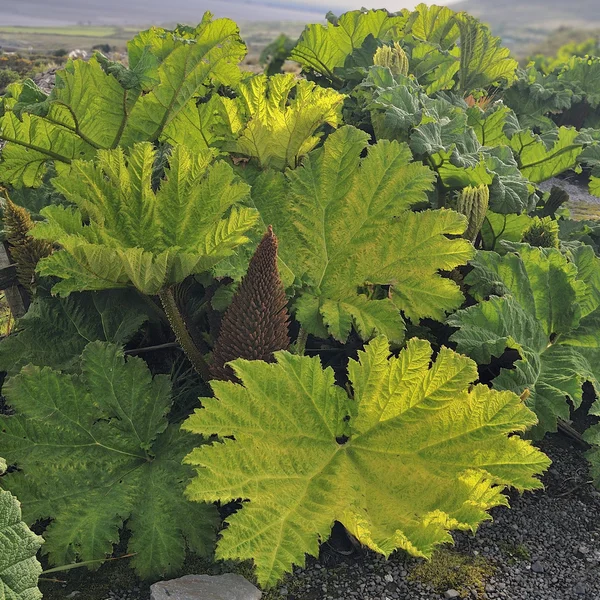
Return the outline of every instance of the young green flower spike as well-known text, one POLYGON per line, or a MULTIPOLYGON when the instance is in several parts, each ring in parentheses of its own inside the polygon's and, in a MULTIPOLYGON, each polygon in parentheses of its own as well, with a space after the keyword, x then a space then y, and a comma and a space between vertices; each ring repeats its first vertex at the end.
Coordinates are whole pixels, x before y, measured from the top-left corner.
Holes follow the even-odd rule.
POLYGON ((547 248, 559 248, 559 229, 558 222, 554 220, 549 216, 545 217, 534 217, 528 229, 524 232, 522 240, 532 246, 547 248))
POLYGON ((222 380, 237 381, 232 370, 226 363, 237 358, 243 358, 251 360, 261 360, 269 362, 273 360, 273 352, 287 349, 290 342, 288 333, 289 315, 287 308, 287 301, 277 266, 277 252, 278 242, 270 225, 249 263, 248 270, 223 318, 219 336, 215 345, 211 370, 213 377, 222 380))
POLYGON ((379 66, 388 67, 391 71, 393 75, 401 75, 406 76, 408 75, 409 67, 408 57, 402 47, 396 41, 393 47, 386 45, 378 48, 373 58, 374 65, 379 66))
POLYGON ((457 211, 468 218, 468 227, 463 237, 471 241, 475 240, 482 226, 489 204, 490 193, 487 185, 483 184, 477 187, 470 186, 463 189, 457 196, 457 211))

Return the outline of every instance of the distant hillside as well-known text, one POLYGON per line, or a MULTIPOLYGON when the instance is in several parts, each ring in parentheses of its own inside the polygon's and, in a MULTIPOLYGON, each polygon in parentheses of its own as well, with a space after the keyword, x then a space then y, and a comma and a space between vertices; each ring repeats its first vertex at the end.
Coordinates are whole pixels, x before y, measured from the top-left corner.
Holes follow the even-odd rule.
POLYGON ((541 43, 552 32, 560 28, 583 29, 600 29, 600 0, 465 0, 453 5, 452 9, 468 11, 490 25, 495 34, 502 37, 506 45, 510 47, 518 54, 524 54, 533 46, 541 43))

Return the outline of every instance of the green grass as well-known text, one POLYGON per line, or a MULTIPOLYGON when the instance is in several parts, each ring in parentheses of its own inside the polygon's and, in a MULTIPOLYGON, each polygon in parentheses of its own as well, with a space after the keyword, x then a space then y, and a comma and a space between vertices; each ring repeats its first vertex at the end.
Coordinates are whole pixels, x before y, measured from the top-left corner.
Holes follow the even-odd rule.
POLYGON ((13 34, 23 34, 72 36, 85 37, 112 37, 123 32, 136 32, 137 30, 132 28, 80 26, 60 27, 24 27, 14 26, 0 27, 0 34, 4 33, 13 34))

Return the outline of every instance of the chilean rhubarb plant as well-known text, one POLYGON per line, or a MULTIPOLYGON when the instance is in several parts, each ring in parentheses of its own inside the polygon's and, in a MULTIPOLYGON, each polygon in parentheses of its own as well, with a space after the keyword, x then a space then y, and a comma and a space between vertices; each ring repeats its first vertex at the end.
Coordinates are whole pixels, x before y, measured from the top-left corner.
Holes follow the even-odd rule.
MULTIPOLYGON (((217 544, 219 558, 254 558, 259 582, 268 587, 317 548, 337 520, 362 544, 387 556, 397 548, 425 558, 456 529, 474 531, 492 507, 507 503, 503 489, 533 490, 550 461, 518 433, 539 437, 555 428, 600 387, 600 235, 596 224, 569 221, 567 193, 539 189, 539 183, 572 169, 590 174, 592 192, 600 190, 600 133, 589 127, 598 122, 598 59, 581 57, 541 74, 533 65, 524 72, 488 28, 464 13, 422 4, 414 11, 359 10, 307 27, 291 52, 305 75, 243 73, 238 66, 246 51, 235 23, 207 15, 197 27, 150 28, 129 41, 127 67, 96 53, 89 61, 73 60, 56 73, 56 88, 48 96, 31 81, 12 84, 0 102, 0 181, 6 184, 15 203, 2 202, 3 231, 32 299, 28 313, 0 345, 0 368, 10 375, 2 390, 12 411, 0 417, 0 448, 13 467, 0 483, 21 498, 25 523, 47 521, 45 550, 51 563, 101 562, 126 540, 136 573, 149 579, 178 571, 188 551, 210 554, 218 522, 215 502, 243 501, 217 544), (432 342, 405 338, 407 330, 429 333, 432 342), (204 397, 210 379, 215 398, 204 397)), ((0 491, 0 527, 16 527, 24 568, 14 566, 0 551, 0 582, 9 600, 35 599, 37 541, 21 522, 12 497, 0 491)), ((594 478, 600 486, 600 425, 587 429, 594 478)), ((279 40, 271 70, 282 61, 287 42, 279 40)))
POLYGON ((203 407, 185 422, 184 429, 197 433, 218 434, 223 440, 194 450, 185 461, 197 468, 197 475, 186 491, 192 500, 207 502, 241 499, 249 501, 229 519, 217 548, 218 558, 253 558, 260 584, 271 587, 295 564, 304 565, 305 554, 318 555, 319 540, 327 539, 334 521, 340 521, 362 544, 387 556, 400 547, 417 556, 429 557, 437 544, 453 541, 449 529, 475 530, 491 507, 508 503, 502 491, 506 485, 522 490, 542 487, 536 476, 550 464, 542 453, 512 432, 522 431, 536 422, 535 415, 511 392, 498 392, 481 385, 470 386, 478 378, 475 362, 444 347, 434 360, 429 342, 412 338, 398 357, 390 357, 389 341, 382 335, 370 342, 357 361, 351 360, 348 369, 353 398, 335 384, 332 368, 323 369, 318 357, 310 358, 277 351, 275 364, 239 359, 230 364, 243 385, 230 382, 212 382, 215 398, 202 398, 203 407))

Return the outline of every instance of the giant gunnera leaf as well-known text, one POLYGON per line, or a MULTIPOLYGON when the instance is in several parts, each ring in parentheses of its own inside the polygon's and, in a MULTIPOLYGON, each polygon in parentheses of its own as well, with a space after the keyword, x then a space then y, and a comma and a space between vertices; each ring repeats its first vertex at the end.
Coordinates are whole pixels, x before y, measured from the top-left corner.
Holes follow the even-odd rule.
POLYGON ((142 293, 151 295, 183 280, 189 275, 206 271, 247 241, 245 234, 257 221, 257 211, 238 205, 248 194, 250 187, 237 179, 231 167, 223 161, 213 161, 213 153, 209 149, 194 155, 182 145, 173 149, 165 175, 157 192, 152 187, 152 176, 156 153, 151 144, 142 143, 134 146, 127 155, 122 149, 99 151, 96 162, 74 161, 71 171, 53 179, 54 186, 70 201, 77 205, 76 209, 54 206, 46 207, 41 213, 48 221, 35 226, 31 233, 35 238, 53 240, 63 248, 38 264, 39 274, 59 277, 61 281, 54 286, 53 292, 65 296, 74 291, 96 290, 134 286, 142 293))
POLYGON ((482 385, 472 386, 478 375, 475 362, 444 347, 433 360, 430 343, 413 338, 398 357, 390 356, 389 341, 380 335, 348 365, 353 398, 335 384, 334 370, 322 367, 319 359, 276 352, 276 364, 238 359, 230 363, 243 386, 229 382, 211 382, 216 398, 201 398, 203 406, 183 424, 187 431, 219 435, 223 440, 194 450, 184 461, 197 468, 197 475, 186 491, 190 498, 199 501, 245 500, 241 509, 230 517, 218 545, 217 557, 253 559, 261 585, 272 586, 295 564, 303 566, 306 554, 317 556, 320 542, 327 539, 334 521, 340 521, 362 544, 387 556, 400 547, 417 556, 430 557, 436 545, 452 541, 449 529, 475 530, 482 520, 489 519, 488 508, 509 503, 501 491, 509 485, 523 491, 542 487, 536 476, 548 467, 550 461, 538 450, 512 432, 523 431, 536 422, 535 416, 513 392, 499 392, 482 385))
POLYGON ((407 20, 407 16, 401 15, 392 16, 385 10, 356 10, 344 13, 335 23, 329 23, 325 26, 320 24, 311 24, 306 27, 298 42, 292 51, 291 58, 301 64, 305 70, 312 70, 334 81, 338 79, 335 74, 335 70, 344 66, 348 58, 356 51, 360 49, 369 36, 382 41, 387 41, 391 39, 398 39, 407 20))
POLYGON ((156 577, 175 572, 183 562, 187 548, 194 552, 206 554, 212 551, 217 512, 212 506, 187 502, 182 494, 191 470, 180 463, 199 440, 179 430, 178 425, 169 425, 166 416, 172 404, 170 379, 164 375, 152 376, 144 361, 138 358, 125 359, 118 346, 93 341, 84 350, 79 375, 64 374, 51 369, 28 366, 5 384, 3 391, 16 414, 0 417, 0 446, 10 464, 16 464, 19 469, 1 481, 22 500, 24 520, 29 524, 41 519, 53 519, 45 534, 45 550, 52 564, 63 565, 79 561, 101 560, 110 555, 124 525, 131 532, 127 551, 134 554, 132 563, 140 577, 156 577))
POLYGON ((207 12, 198 27, 179 26, 173 32, 156 27, 140 33, 128 43, 128 68, 97 54, 88 61, 79 60, 69 61, 64 69, 57 72, 55 87, 49 96, 33 85, 15 85, 3 100, 0 121, 0 138, 8 142, 1 156, 0 181, 19 186, 41 186, 48 161, 53 161, 59 171, 67 169, 74 159, 92 158, 96 150, 131 146, 136 142, 161 140, 170 137, 164 133, 175 119, 213 84, 233 85, 241 79, 241 72, 238 66, 246 51, 235 23, 228 19, 213 20, 207 12))
POLYGON ((492 252, 479 252, 473 264, 475 268, 464 280, 472 286, 471 292, 477 299, 490 298, 455 314, 448 320, 449 324, 460 329, 450 337, 458 345, 458 350, 472 357, 480 364, 490 364, 494 357, 501 357, 507 349, 515 349, 519 356, 512 368, 503 368, 493 382, 494 388, 522 394, 528 389, 527 403, 538 415, 539 423, 532 432, 538 438, 547 432, 556 430, 558 419, 569 419, 571 404, 576 408, 582 403, 582 386, 587 380, 599 391, 597 357, 600 340, 599 298, 597 278, 600 273, 600 261, 595 257, 591 247, 583 246, 575 249, 572 263, 556 249, 534 248, 524 244, 517 246, 517 251, 501 256, 492 252))
MULTIPOLYGON (((5 600, 41 600, 42 595, 37 586, 38 578, 42 571, 41 565, 35 557, 43 540, 32 532, 22 520, 21 507, 18 501, 10 492, 0 489, 0 599, 5 600)), ((4 474, 7 465, 4 459, 0 458, 0 475, 4 474)))
POLYGON ((464 298, 456 284, 440 275, 439 270, 450 270, 473 257, 473 248, 468 241, 446 237, 461 235, 468 224, 463 216, 451 210, 413 212, 409 210, 414 205, 427 202, 426 192, 431 189, 434 175, 430 169, 413 160, 408 145, 384 140, 369 147, 366 159, 360 156, 367 147, 368 134, 351 127, 344 127, 332 134, 322 147, 310 153, 299 168, 284 174, 271 172, 260 177, 253 188, 252 198, 265 223, 271 224, 280 241, 280 260, 306 285, 300 290, 295 304, 296 316, 308 333, 325 337, 332 335, 341 342, 346 340, 353 325, 364 340, 382 332, 395 342, 403 339, 404 325, 400 311, 413 320, 428 317, 443 319, 446 311, 459 307, 464 298))

